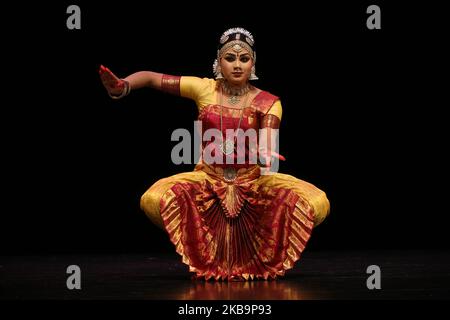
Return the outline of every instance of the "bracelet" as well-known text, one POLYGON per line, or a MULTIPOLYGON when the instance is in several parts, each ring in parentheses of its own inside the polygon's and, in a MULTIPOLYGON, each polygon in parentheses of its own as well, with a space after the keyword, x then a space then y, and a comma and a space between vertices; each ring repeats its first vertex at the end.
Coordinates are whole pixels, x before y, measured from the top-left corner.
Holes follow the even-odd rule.
POLYGON ((108 95, 113 99, 120 99, 126 96, 130 93, 131 89, 129 82, 123 79, 121 79, 124 83, 124 87, 122 93, 119 95, 111 95, 108 91, 108 95))

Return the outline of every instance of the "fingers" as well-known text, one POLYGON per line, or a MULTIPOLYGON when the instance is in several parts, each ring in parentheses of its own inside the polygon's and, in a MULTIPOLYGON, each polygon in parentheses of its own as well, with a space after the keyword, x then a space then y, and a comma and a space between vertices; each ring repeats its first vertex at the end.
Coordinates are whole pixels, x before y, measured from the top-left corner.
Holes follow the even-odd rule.
POLYGON ((102 81, 106 81, 110 79, 111 77, 107 70, 108 70, 107 68, 102 65, 101 65, 99 69, 99 73, 102 80, 102 81))
POLYGON ((101 78, 103 82, 110 83, 115 83, 120 82, 120 79, 116 76, 107 68, 102 65, 100 65, 99 72, 101 78))
POLYGON ((272 156, 273 156, 283 161, 287 160, 286 159, 285 157, 280 154, 276 153, 278 152, 272 151, 272 156))
POLYGON ((100 65, 99 72, 100 77, 103 85, 110 94, 117 95, 121 94, 123 91, 125 86, 125 82, 113 74, 108 68, 103 66, 104 65, 100 65))
POLYGON ((260 156, 259 156, 261 160, 264 160, 264 163, 269 166, 272 161, 272 157, 278 158, 279 160, 286 161, 286 158, 282 155, 274 151, 270 151, 270 157, 267 152, 261 152, 260 156))
POLYGON ((111 78, 109 79, 121 80, 111 72, 108 68, 103 66, 104 65, 100 65, 99 72, 99 73, 101 77, 105 77, 106 79, 111 78))
POLYGON ((286 159, 285 157, 280 154, 276 153, 278 152, 272 151, 271 154, 272 156, 279 159, 280 160, 285 161, 286 159))

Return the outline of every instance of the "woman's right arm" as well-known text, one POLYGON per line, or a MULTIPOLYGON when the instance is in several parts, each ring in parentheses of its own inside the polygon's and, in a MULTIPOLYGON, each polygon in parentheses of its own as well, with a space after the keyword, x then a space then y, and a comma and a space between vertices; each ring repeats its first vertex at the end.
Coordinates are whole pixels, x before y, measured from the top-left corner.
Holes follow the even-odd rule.
POLYGON ((131 90, 137 89, 145 87, 149 87, 154 89, 161 90, 161 81, 164 74, 148 71, 142 71, 134 73, 130 75, 123 79, 119 78, 107 68, 101 65, 100 68, 99 73, 103 84, 109 95, 113 98, 120 98, 128 95, 131 90))
POLYGON ((137 89, 145 87, 149 87, 151 88, 160 90, 161 88, 161 80, 163 75, 161 73, 157 73, 150 71, 142 71, 131 74, 123 80, 128 81, 132 89, 137 89))

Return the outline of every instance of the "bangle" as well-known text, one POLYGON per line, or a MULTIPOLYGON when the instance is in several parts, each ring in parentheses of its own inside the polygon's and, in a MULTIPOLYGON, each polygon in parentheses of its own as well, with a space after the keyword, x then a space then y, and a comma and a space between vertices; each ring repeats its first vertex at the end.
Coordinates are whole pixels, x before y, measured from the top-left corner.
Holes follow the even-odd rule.
POLYGON ((120 99, 126 96, 130 93, 131 89, 129 82, 123 79, 121 79, 124 83, 124 87, 121 94, 119 95, 111 95, 108 91, 109 96, 113 99, 120 99))

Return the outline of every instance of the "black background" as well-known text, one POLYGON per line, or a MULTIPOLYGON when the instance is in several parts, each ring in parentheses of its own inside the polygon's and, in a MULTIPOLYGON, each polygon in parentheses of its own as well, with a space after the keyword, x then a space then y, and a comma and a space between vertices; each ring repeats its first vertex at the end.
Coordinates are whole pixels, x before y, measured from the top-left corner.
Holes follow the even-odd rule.
POLYGON ((445 43, 444 20, 438 16, 444 9, 430 3, 396 2, 396 6, 382 2, 321 2, 290 4, 284 3, 218 2, 203 4, 187 4, 128 1, 119 3, 78 1, 49 4, 23 4, 6 11, 6 27, 3 66, 7 90, 3 92, 2 114, 2 164, 1 254, 91 253, 96 252, 174 252, 173 248, 164 232, 153 225, 139 208, 139 198, 157 179, 193 169, 193 165, 176 166, 171 162, 170 152, 175 143, 169 139, 175 128, 187 128, 192 132, 197 113, 194 102, 144 88, 119 101, 111 100, 102 86, 98 74, 99 64, 107 66, 121 78, 142 69, 171 74, 212 77, 212 66, 220 34, 229 27, 242 26, 253 33, 256 43, 258 80, 255 85, 280 97, 283 105, 283 118, 280 133, 280 151, 288 160, 281 163, 280 171, 313 183, 326 192, 331 203, 331 215, 314 232, 309 245, 310 250, 383 249, 423 249, 448 248, 447 233, 446 158, 443 154, 447 146, 444 109, 449 104, 442 98, 448 90, 445 43), (371 4, 381 5, 382 30, 368 30, 366 7, 371 4), (72 3, 81 7, 81 30, 68 30, 66 9, 72 3))

